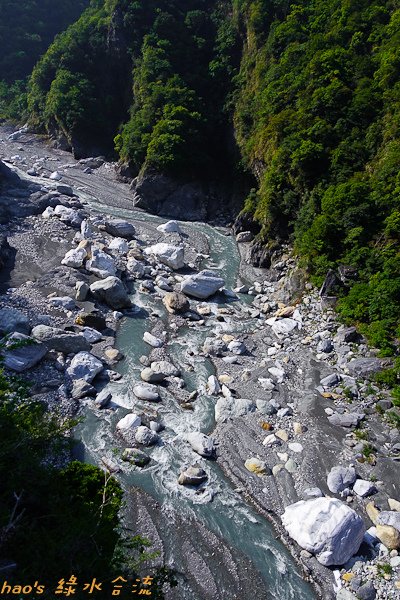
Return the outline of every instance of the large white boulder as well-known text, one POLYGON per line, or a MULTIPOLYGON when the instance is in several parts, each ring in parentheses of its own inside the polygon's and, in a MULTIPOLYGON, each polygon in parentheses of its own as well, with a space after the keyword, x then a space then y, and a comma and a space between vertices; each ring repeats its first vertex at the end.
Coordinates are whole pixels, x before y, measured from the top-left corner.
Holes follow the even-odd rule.
POLYGON ((188 276, 181 282, 181 291, 185 294, 200 299, 205 299, 213 295, 225 285, 224 279, 218 276, 215 272, 208 270, 203 270, 197 274, 188 276))
POLYGON ((284 526, 291 537, 304 549, 314 554, 319 562, 325 566, 338 565, 343 565, 359 550, 365 530, 363 519, 351 508, 338 499, 325 497, 304 501, 300 501, 287 507, 281 518, 284 526))
POLYGON ((153 255, 162 263, 174 270, 182 269, 184 265, 184 250, 182 246, 175 246, 171 244, 163 243, 159 243, 145 249, 144 252, 147 255, 153 255))
POLYGON ((103 365, 101 361, 93 355, 85 350, 75 355, 72 360, 70 365, 67 370, 68 373, 72 380, 82 379, 90 383, 96 376, 99 373, 103 370, 103 365))
POLYGON ((92 252, 92 258, 86 262, 86 269, 101 278, 105 278, 116 275, 116 269, 114 261, 109 255, 99 249, 94 249, 92 252))
POLYGON ((230 396, 219 398, 215 406, 215 418, 217 422, 224 422, 231 418, 241 417, 256 410, 256 405, 253 400, 236 398, 230 396))
POLYGON ((119 421, 116 426, 119 431, 123 432, 127 432, 128 430, 137 428, 141 426, 141 417, 133 413, 129 413, 119 421))
POLYGON ((181 233, 181 231, 178 223, 174 220, 171 220, 166 223, 162 224, 157 227, 157 230, 164 233, 181 233))
POLYGON ((212 456, 214 450, 214 446, 212 438, 200 432, 191 432, 186 435, 186 439, 189 443, 194 451, 200 455, 204 457, 208 458, 212 456))
POLYGON ((74 268, 79 268, 83 266, 84 261, 87 256, 87 251, 83 248, 74 248, 67 252, 64 258, 61 262, 61 264, 74 268))

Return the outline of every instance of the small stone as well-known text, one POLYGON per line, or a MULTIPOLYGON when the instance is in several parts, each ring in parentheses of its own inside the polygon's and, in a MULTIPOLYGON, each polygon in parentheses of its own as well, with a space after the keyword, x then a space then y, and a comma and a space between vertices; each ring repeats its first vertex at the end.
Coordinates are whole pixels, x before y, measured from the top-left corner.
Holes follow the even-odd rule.
POLYGON ((289 458, 289 459, 285 464, 285 468, 288 472, 293 474, 294 473, 297 471, 297 466, 293 459, 289 458))
POLYGON ((358 478, 354 484, 353 489, 353 490, 357 495, 363 498, 368 496, 371 495, 376 492, 376 488, 372 482, 365 480, 359 479, 358 478))
POLYGON ((379 525, 379 523, 376 527, 376 534, 378 538, 389 550, 396 549, 400 548, 400 532, 393 527, 386 525, 379 525))
POLYGON ((281 464, 274 465, 272 468, 272 473, 275 478, 281 470, 282 471, 285 467, 285 465, 280 463, 281 464))
POLYGON ((289 443, 288 446, 290 450, 296 453, 301 453, 303 450, 303 446, 299 443, 289 443))
POLYGON ((276 437, 285 442, 287 442, 289 438, 288 435, 288 434, 285 430, 279 429, 280 430, 276 431, 276 437))
POLYGON ((397 500, 390 498, 388 500, 388 504, 391 510, 400 512, 400 502, 397 500))
POLYGON ((304 428, 302 424, 298 422, 294 422, 293 425, 293 430, 296 435, 301 435, 303 432, 304 434, 304 428))
POLYGON ((376 590, 372 582, 368 580, 368 582, 358 588, 357 593, 357 597, 361 600, 374 600, 376 597, 376 590))
POLYGON ((247 470, 257 475, 262 476, 260 475, 265 475, 267 471, 267 467, 264 461, 262 461, 257 458, 251 458, 246 460, 244 465, 247 470))

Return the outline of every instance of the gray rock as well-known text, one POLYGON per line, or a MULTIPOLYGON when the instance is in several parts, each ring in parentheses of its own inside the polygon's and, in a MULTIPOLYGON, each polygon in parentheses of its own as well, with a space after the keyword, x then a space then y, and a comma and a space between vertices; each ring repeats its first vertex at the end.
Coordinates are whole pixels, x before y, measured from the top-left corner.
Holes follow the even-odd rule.
POLYGON ((88 396, 92 396, 96 395, 96 389, 89 383, 83 379, 78 379, 73 381, 73 385, 71 395, 74 400, 77 400, 88 396))
POLYGON ((212 395, 218 395, 221 391, 221 387, 218 380, 215 375, 211 375, 208 379, 207 384, 207 389, 209 394, 212 395))
POLYGON ((371 482, 366 480, 361 479, 357 479, 355 483, 354 482, 353 490, 358 496, 363 497, 363 498, 373 494, 376 493, 376 489, 375 485, 371 482))
POLYGON ((138 384, 133 387, 133 392, 137 398, 147 401, 159 401, 160 399, 157 386, 143 383, 144 384, 138 384))
POLYGON ((75 296, 75 300, 79 302, 84 302, 86 299, 90 289, 89 285, 85 282, 81 281, 78 281, 75 286, 76 291, 75 296))
POLYGON ((68 185, 64 184, 57 184, 55 189, 56 189, 57 192, 63 195, 69 196, 73 196, 74 195, 72 187, 68 185))
POLYGON ((281 338, 289 334, 290 332, 299 327, 299 323, 297 320, 290 318, 282 318, 272 323, 271 327, 273 331, 277 337, 281 338))
POLYGON ((76 307, 75 300, 68 296, 64 296, 66 297, 54 297, 50 298, 49 302, 53 307, 60 308, 67 311, 71 311, 75 309, 76 307))
POLYGON ((178 479, 178 483, 181 485, 197 486, 207 480, 207 475, 205 471, 201 467, 197 465, 193 465, 181 473, 178 479))
POLYGON ((330 353, 332 352, 334 348, 332 340, 328 339, 323 339, 318 343, 317 348, 317 352, 322 353, 330 353))
POLYGON ((116 267, 113 258, 101 250, 99 249, 93 249, 91 258, 86 261, 86 269, 90 272, 94 274, 103 279, 116 275, 116 267))
POLYGON ((197 274, 188 276, 181 282, 181 290, 184 294, 200 299, 205 299, 210 297, 223 287, 225 284, 224 280, 214 272, 209 270, 203 270, 197 274))
POLYGON ((181 246, 175 246, 171 244, 163 243, 159 243, 145 249, 144 253, 147 255, 153 255, 162 263, 174 270, 182 269, 184 265, 184 248, 181 246))
POLYGON ((357 331, 355 327, 345 327, 341 326, 338 331, 335 337, 335 340, 340 343, 344 343, 346 344, 359 341, 361 336, 357 331))
POLYGON ((313 487, 315 488, 308 488, 303 491, 303 495, 304 499, 306 499, 324 497, 324 495, 321 489, 317 487, 313 487))
POLYGON ((246 243, 251 242, 253 238, 253 234, 249 231, 244 231, 237 234, 236 239, 237 243, 246 243))
POLYGON ((215 406, 215 418, 217 422, 224 422, 230 418, 240 417, 255 411, 256 407, 254 401, 246 399, 236 399, 231 396, 229 397, 220 397, 215 406))
POLYGON ((38 325, 32 329, 32 337, 36 340, 44 343, 48 350, 55 350, 55 351, 67 354, 90 350, 90 344, 86 338, 80 333, 67 332, 61 329, 56 328, 43 325, 38 325))
POLYGON ((104 226, 106 232, 113 236, 118 237, 124 238, 130 240, 134 238, 135 232, 135 227, 130 223, 121 219, 113 219, 107 221, 104 226))
POLYGON ((376 596, 376 590, 372 582, 373 581, 368 581, 368 582, 358 588, 357 593, 357 597, 361 600, 375 600, 376 596))
POLYGON ((202 349, 205 354, 209 354, 213 356, 221 356, 227 351, 227 347, 223 340, 214 338, 206 338, 202 349))
POLYGON ((353 595, 350 591, 345 588, 341 588, 337 593, 336 596, 336 600, 357 600, 356 596, 353 595))
POLYGON ((22 313, 14 308, 9 308, 7 307, 0 310, 0 333, 4 335, 10 333, 14 332, 18 332, 29 336, 30 331, 29 318, 22 313))
POLYGON ((133 448, 127 448, 123 451, 122 458, 124 461, 129 462, 137 466, 142 467, 146 466, 150 461, 150 457, 146 453, 139 449, 133 448))
POLYGON ((165 374, 161 372, 154 372, 151 368, 147 367, 141 371, 140 375, 142 380, 150 384, 162 382, 165 378, 165 374))
POLYGON ((332 468, 328 475, 327 479, 327 483, 329 490, 333 493, 337 494, 350 487, 355 483, 357 476, 354 467, 347 467, 337 466, 332 468))
POLYGON ((22 333, 15 332, 10 335, 5 343, 5 349, 3 350, 4 358, 4 366, 17 372, 22 372, 31 368, 41 361, 43 357, 47 354, 48 349, 44 344, 38 343, 30 337, 25 335, 22 333))
POLYGON ((101 302, 103 302, 114 309, 130 308, 131 302, 122 281, 119 278, 111 276, 99 281, 95 282, 90 286, 90 290, 94 297, 101 302))
POLYGON ((239 355, 245 354, 247 351, 246 345, 242 342, 238 340, 232 340, 228 345, 228 349, 232 354, 239 355))
POLYGON ((378 524, 391 526, 400 532, 400 512, 396 511, 381 511, 378 516, 377 521, 378 519, 378 524))
POLYGON ((148 332, 143 333, 143 340, 148 344, 154 348, 159 348, 163 346, 164 344, 163 340, 160 339, 148 332))
POLYGON ((70 365, 67 370, 68 373, 72 380, 82 379, 90 383, 103 369, 103 365, 102 362, 89 352, 78 352, 72 360, 70 365))
POLYGON ((165 377, 179 377, 181 372, 175 365, 165 360, 155 361, 151 363, 150 367, 153 372, 158 373, 163 373, 165 377))
POLYGON ((364 419, 365 415, 362 413, 347 413, 343 414, 335 413, 327 418, 332 425, 344 427, 354 427, 358 426, 360 422, 364 419))
POLYGON ((82 334, 87 341, 91 344, 93 344, 97 343, 102 340, 103 336, 100 332, 93 328, 87 327, 86 327, 82 329, 82 334))
POLYGON ((338 499, 325 497, 304 501, 300 501, 287 507, 282 517, 282 522, 289 535, 304 549, 314 554, 319 562, 325 566, 338 565, 343 565, 357 552, 362 542, 365 529, 362 518, 353 510, 338 499))
POLYGON ((382 361, 378 358, 359 358, 351 360, 347 365, 350 375, 355 377, 368 378, 373 375, 374 375, 383 369, 382 361))
POLYGON ((328 388, 336 386, 339 383, 340 379, 337 373, 332 373, 320 381, 320 385, 324 387, 324 388, 328 388))
POLYGON ((135 433, 135 440, 140 444, 147 446, 155 445, 158 442, 159 438, 158 434, 154 432, 146 426, 141 425, 137 429, 135 433))
POLYGON ((188 441, 194 451, 200 455, 206 458, 211 458, 214 452, 214 444, 212 438, 200 432, 191 432, 186 435, 186 441, 188 441))
POLYGON ((277 410, 275 406, 268 401, 266 400, 261 399, 257 399, 256 402, 256 406, 260 413, 264 415, 269 416, 273 415, 277 413, 277 410))
POLYGON ((95 404, 99 409, 105 408, 112 398, 112 394, 109 390, 105 389, 104 389, 96 396, 95 400, 95 404))

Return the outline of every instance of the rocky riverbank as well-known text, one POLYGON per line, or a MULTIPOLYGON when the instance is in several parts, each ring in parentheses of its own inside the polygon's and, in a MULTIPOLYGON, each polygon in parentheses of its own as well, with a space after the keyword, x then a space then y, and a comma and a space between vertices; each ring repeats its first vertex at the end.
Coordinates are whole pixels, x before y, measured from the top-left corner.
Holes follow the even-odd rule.
MULTIPOLYGON (((113 207, 132 208, 127 190, 114 180, 115 198, 103 182, 113 177, 112 169, 101 158, 77 162, 62 153, 46 152, 34 137, 24 134, 16 140, 5 139, 0 152, 25 177, 21 181, 4 169, 1 204, 4 295, 0 298, 0 326, 3 333, 34 342, 28 346, 6 352, 6 365, 32 380, 32 393, 69 415, 90 404, 100 415, 109 412, 114 400, 107 384, 123 377, 117 365, 123 358, 115 340, 120 319, 146 319, 146 330, 140 343, 147 348, 130 389, 133 409, 116 423, 115 434, 120 451, 114 458, 99 456, 109 470, 116 472, 146 466, 160 445, 169 443, 163 408, 169 394, 184 414, 195 412, 202 397, 214 409, 216 426, 212 432, 187 431, 180 438, 193 449, 192 464, 183 465, 178 481, 205 501, 213 498, 208 461, 215 459, 240 493, 271 521, 322 598, 400 598, 399 468, 400 435, 387 418, 392 402, 373 382, 372 375, 386 365, 353 329, 340 326, 333 309, 323 310, 318 293, 307 285, 304 294, 291 304, 288 297, 298 274, 294 260, 284 251, 275 258, 269 271, 249 268, 243 260, 236 289, 228 289, 218 270, 202 269, 210 250, 206 237, 192 226, 172 221, 161 225, 144 220, 125 220, 94 211, 95 201, 113 207), (195 371, 203 361, 209 361, 215 369, 196 390, 187 389, 184 374, 195 371), (187 346, 179 365, 170 348, 189 331, 198 332, 199 346, 187 346), (150 299, 152 311, 131 302, 135 289, 150 299)), ((227 574, 224 586, 231 591, 224 598, 265 598, 261 581, 250 563, 226 547, 219 556, 227 574)), ((208 599, 221 592, 210 559, 199 569, 205 553, 193 550, 185 570, 193 597, 208 599)), ((160 531, 152 501, 143 497, 133 510, 146 514, 147 529, 160 531)), ((246 255, 250 237, 239 234, 242 256, 246 255)), ((200 538, 207 538, 202 524, 192 524, 200 538)), ((220 542, 216 537, 209 545, 215 549, 220 542)))

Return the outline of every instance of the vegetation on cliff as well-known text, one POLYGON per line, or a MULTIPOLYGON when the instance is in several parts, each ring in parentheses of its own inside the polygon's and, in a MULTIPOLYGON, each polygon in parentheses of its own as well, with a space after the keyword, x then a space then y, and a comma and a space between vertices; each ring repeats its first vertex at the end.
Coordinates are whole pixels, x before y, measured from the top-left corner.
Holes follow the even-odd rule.
POLYGON ((40 56, 44 53, 52 42, 56 34, 63 31, 69 24, 74 22, 88 5, 89 0, 35 0, 0 0, 0 95, 0 116, 18 119, 26 108, 26 80, 40 56))

